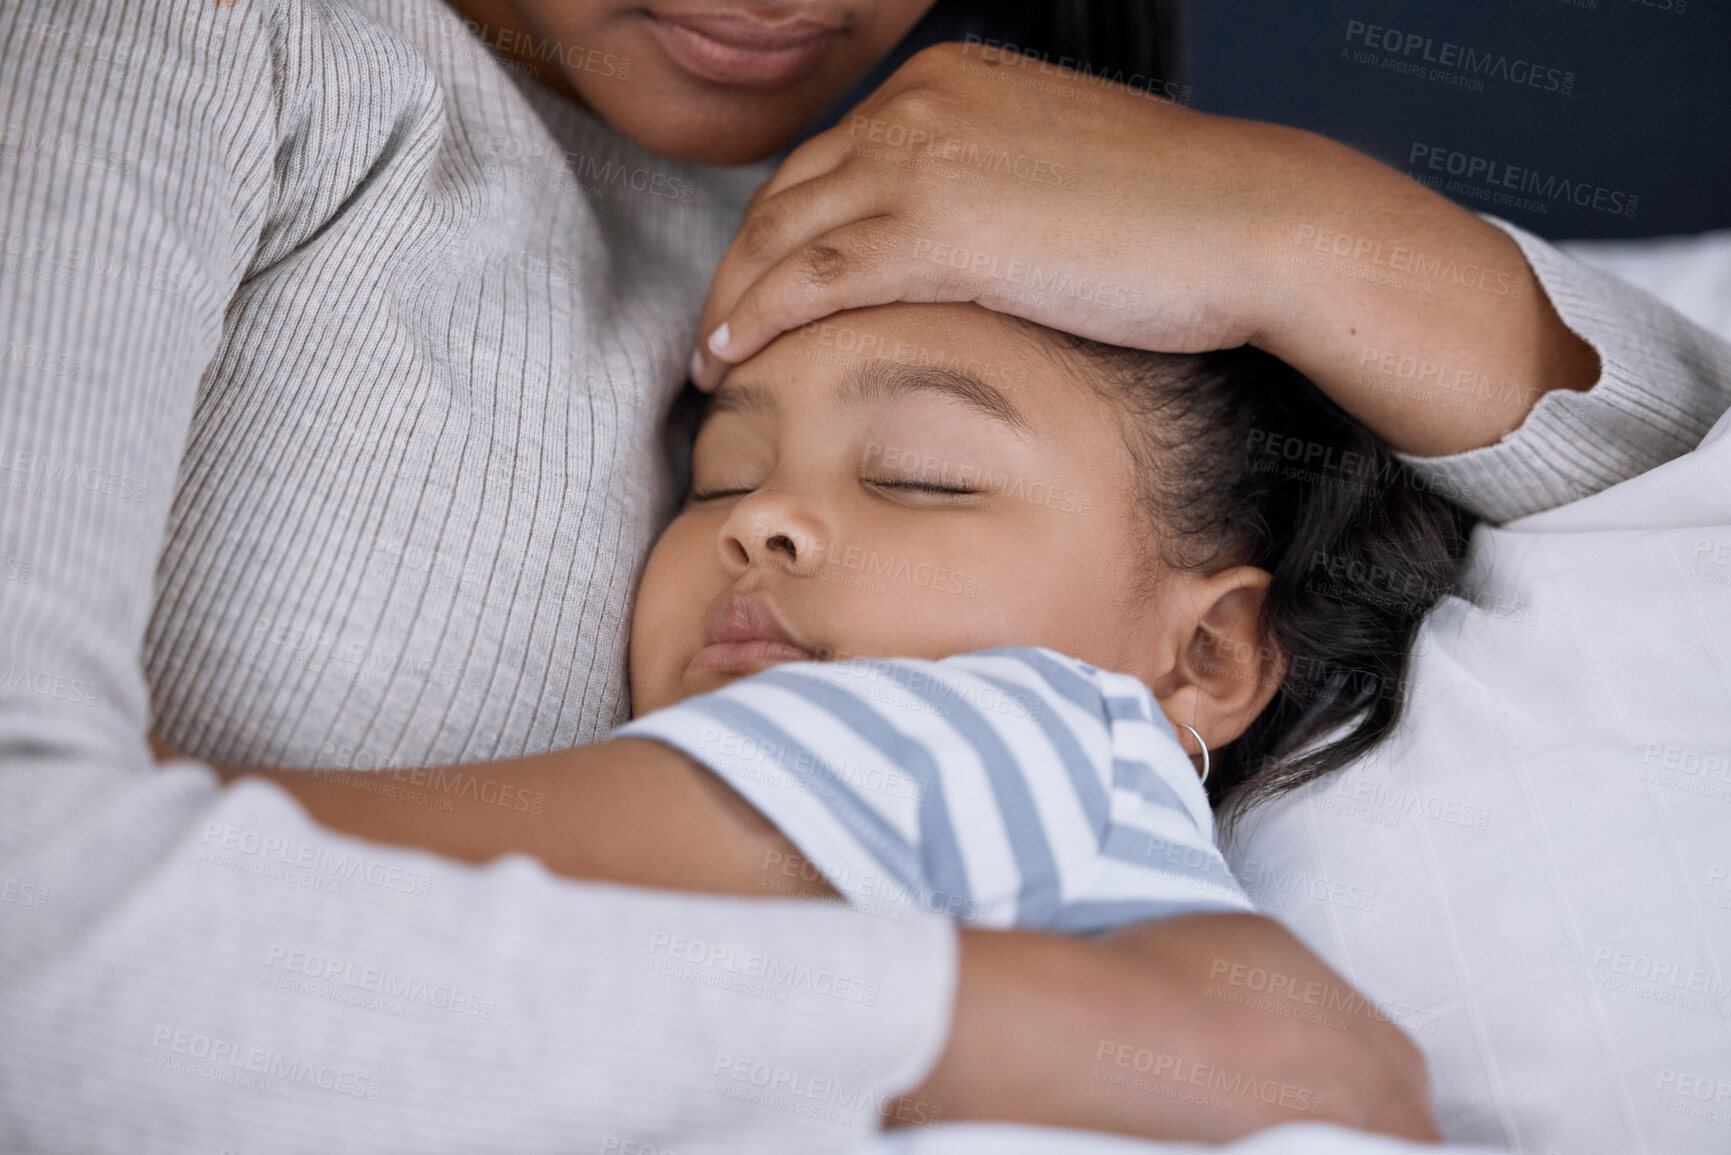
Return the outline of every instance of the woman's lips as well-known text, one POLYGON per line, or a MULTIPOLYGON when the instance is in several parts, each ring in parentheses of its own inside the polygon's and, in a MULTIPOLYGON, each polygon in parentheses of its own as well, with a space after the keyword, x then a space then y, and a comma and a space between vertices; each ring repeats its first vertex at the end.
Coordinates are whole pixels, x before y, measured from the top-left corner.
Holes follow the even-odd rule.
POLYGON ((743 13, 650 14, 649 21, 652 34, 674 63, 698 78, 720 84, 754 88, 777 88, 803 78, 820 64, 839 29, 807 19, 771 22, 743 13))

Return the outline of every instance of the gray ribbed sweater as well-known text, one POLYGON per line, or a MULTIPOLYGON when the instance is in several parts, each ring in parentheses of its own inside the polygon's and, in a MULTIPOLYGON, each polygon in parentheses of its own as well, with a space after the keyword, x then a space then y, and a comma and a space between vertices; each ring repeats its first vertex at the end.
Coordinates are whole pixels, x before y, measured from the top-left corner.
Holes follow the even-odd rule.
MULTIPOLYGON (((255 764, 409 765, 504 757, 593 740, 624 716, 623 645, 633 581, 667 500, 655 425, 682 372, 706 281, 762 168, 723 173, 655 159, 499 65, 436 0, 59 0, 0 10, 0 855, 0 1149, 148 1151, 611 1150, 833 1150, 873 1126, 869 1109, 834 1120, 734 1098, 716 1070, 763 1063, 867 1102, 917 1081, 943 1041, 955 959, 949 924, 909 911, 894 921, 812 904, 707 899, 570 883, 519 857, 479 869, 321 833, 278 790, 254 783, 227 790, 192 762, 157 770, 144 743, 150 724, 191 755, 255 764), (870 1007, 824 995, 840 975, 876 991, 870 1007)), ((1590 395, 1553 396, 1502 446, 1426 464, 1501 518, 1585 494, 1686 449, 1724 405, 1725 350, 1656 304, 1521 238, 1563 315, 1601 350, 1607 377, 1590 395)), ((401 784, 403 804, 437 804, 401 784)))

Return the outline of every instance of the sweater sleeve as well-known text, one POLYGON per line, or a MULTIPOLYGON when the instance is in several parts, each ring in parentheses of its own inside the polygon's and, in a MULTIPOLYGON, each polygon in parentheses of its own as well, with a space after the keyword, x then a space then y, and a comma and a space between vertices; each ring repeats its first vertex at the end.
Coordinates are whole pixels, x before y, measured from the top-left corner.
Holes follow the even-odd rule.
POLYGON ((301 153, 306 121, 378 112, 319 106, 320 86, 293 62, 343 60, 382 75, 393 60, 350 60, 363 44, 346 9, 309 0, 229 4, 198 0, 65 1, 0 7, 0 627, 0 1149, 101 1151, 365 1151, 835 1149, 876 1128, 875 1104, 919 1081, 943 1044, 954 978, 955 936, 949 922, 911 912, 895 920, 810 903, 704 898, 568 882, 515 855, 480 868, 321 831, 280 789, 254 782, 223 789, 207 768, 187 761, 157 767, 146 744, 150 702, 139 653, 176 477, 203 377, 222 355, 225 309, 244 278, 262 275, 343 191, 314 188, 317 164, 301 153), (757 1095, 756 1072, 791 1072, 791 1085, 846 1089, 846 1102, 804 1111, 789 1097, 757 1095), (765 982, 741 982, 730 961, 769 958, 765 982))
POLYGON ((1517 242, 1562 320, 1597 352, 1601 366, 1601 378, 1587 391, 1555 390, 1543 394, 1523 424, 1494 445, 1443 457, 1400 456, 1418 474, 1480 516, 1498 523, 1562 505, 1622 482, 1693 449, 1731 402, 1731 346, 1680 316, 1647 293, 1601 271, 1588 268, 1537 237, 1504 221, 1488 218, 1517 242))

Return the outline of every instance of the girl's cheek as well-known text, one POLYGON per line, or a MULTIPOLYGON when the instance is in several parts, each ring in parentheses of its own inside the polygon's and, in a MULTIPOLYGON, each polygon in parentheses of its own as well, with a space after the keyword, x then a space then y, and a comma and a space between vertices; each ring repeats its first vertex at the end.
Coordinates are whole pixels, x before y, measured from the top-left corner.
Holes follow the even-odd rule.
POLYGON ((691 535, 678 533, 671 527, 653 549, 644 569, 636 594, 631 627, 633 655, 637 654, 639 642, 647 642, 667 632, 671 625, 689 616, 689 602, 700 596, 706 584, 700 580, 699 560, 691 535))

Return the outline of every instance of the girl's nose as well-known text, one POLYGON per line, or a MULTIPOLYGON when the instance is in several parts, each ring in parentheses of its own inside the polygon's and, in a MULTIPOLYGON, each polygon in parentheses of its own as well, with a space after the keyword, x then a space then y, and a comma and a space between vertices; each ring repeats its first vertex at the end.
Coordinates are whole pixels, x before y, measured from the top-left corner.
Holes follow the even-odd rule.
POLYGON ((828 546, 824 524, 805 501, 790 493, 778 490, 760 490, 740 500, 723 526, 719 542, 725 564, 736 573, 756 565, 771 565, 801 574, 815 572, 828 546))

